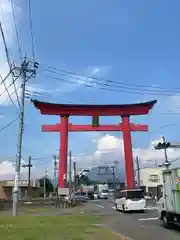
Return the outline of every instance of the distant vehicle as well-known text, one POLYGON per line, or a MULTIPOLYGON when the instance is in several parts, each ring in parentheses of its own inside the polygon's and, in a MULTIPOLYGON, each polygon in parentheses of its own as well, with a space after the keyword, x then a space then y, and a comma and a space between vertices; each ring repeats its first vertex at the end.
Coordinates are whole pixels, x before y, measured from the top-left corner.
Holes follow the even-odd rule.
POLYGON ((94 192, 94 199, 98 199, 98 192, 94 192))
POLYGON ((131 189, 127 190, 122 190, 117 194, 116 195, 116 210, 119 210, 123 212, 132 211, 144 211, 146 208, 146 201, 144 198, 144 193, 142 189, 131 189))
MULTIPOLYGON (((89 198, 88 197, 87 193, 85 192, 77 192, 73 194, 72 193, 71 199, 73 199, 80 202, 87 202, 89 198)), ((68 200, 71 198, 68 196, 66 196, 65 199, 68 200)))
POLYGON ((113 190, 115 189, 109 189, 108 192, 109 192, 109 196, 113 196, 115 191, 113 190))
POLYGON ((73 197, 74 199, 78 201, 87 202, 89 198, 88 197, 87 193, 85 192, 76 192, 73 197))
POLYGON ((163 172, 163 176, 164 188, 163 195, 160 199, 158 203, 159 207, 158 208, 159 217, 161 224, 164 228, 169 228, 174 224, 180 227, 180 168, 175 169, 164 170, 163 172))
POLYGON ((87 195, 90 200, 94 200, 94 191, 89 191, 88 190, 87 195))
POLYGON ((108 190, 107 189, 103 189, 102 191, 98 193, 98 198, 101 199, 108 199, 108 190))

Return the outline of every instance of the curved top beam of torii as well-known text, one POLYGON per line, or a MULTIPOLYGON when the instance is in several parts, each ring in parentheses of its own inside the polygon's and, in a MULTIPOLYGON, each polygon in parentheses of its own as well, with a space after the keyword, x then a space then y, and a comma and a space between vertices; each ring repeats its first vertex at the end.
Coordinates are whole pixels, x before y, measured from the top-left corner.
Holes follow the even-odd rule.
POLYGON ((75 104, 59 104, 46 102, 42 102, 37 100, 31 100, 35 107, 40 110, 41 114, 50 115, 69 115, 74 116, 72 115, 81 116, 116 116, 143 115, 148 114, 155 104, 156 104, 157 100, 152 101, 148 102, 129 104, 125 104, 103 105, 97 105, 75 104))

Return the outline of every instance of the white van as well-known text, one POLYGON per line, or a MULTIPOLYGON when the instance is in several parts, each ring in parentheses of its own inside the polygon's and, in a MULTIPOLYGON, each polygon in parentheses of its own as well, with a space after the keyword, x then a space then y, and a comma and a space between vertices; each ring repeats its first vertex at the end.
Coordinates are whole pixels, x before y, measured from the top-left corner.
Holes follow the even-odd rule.
POLYGON ((124 212, 131 211, 144 211, 146 208, 146 201, 144 198, 144 194, 142 189, 128 189, 130 190, 125 190, 119 191, 116 196, 116 210, 119 210, 124 212))

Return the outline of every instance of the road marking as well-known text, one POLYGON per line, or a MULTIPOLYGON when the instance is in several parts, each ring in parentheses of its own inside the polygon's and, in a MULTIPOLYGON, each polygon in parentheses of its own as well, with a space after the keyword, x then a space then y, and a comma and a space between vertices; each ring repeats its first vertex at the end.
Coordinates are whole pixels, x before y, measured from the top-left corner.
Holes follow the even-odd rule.
POLYGON ((116 207, 112 206, 112 209, 116 210, 116 207))
POLYGON ((157 217, 155 218, 150 218, 138 219, 138 221, 145 221, 158 220, 160 218, 157 217))
POLYGON ((150 206, 145 208, 148 210, 157 210, 159 208, 155 207, 152 207, 150 206))
POLYGON ((100 208, 104 208, 104 206, 100 205, 95 205, 100 208))

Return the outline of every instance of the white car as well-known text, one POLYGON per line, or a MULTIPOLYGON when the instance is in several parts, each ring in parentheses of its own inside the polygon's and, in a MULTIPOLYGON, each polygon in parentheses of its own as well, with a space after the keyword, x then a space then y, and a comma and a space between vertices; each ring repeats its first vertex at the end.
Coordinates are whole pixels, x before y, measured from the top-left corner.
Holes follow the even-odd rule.
POLYGON ((103 190, 98 194, 98 198, 101 199, 108 199, 108 190, 103 190))

